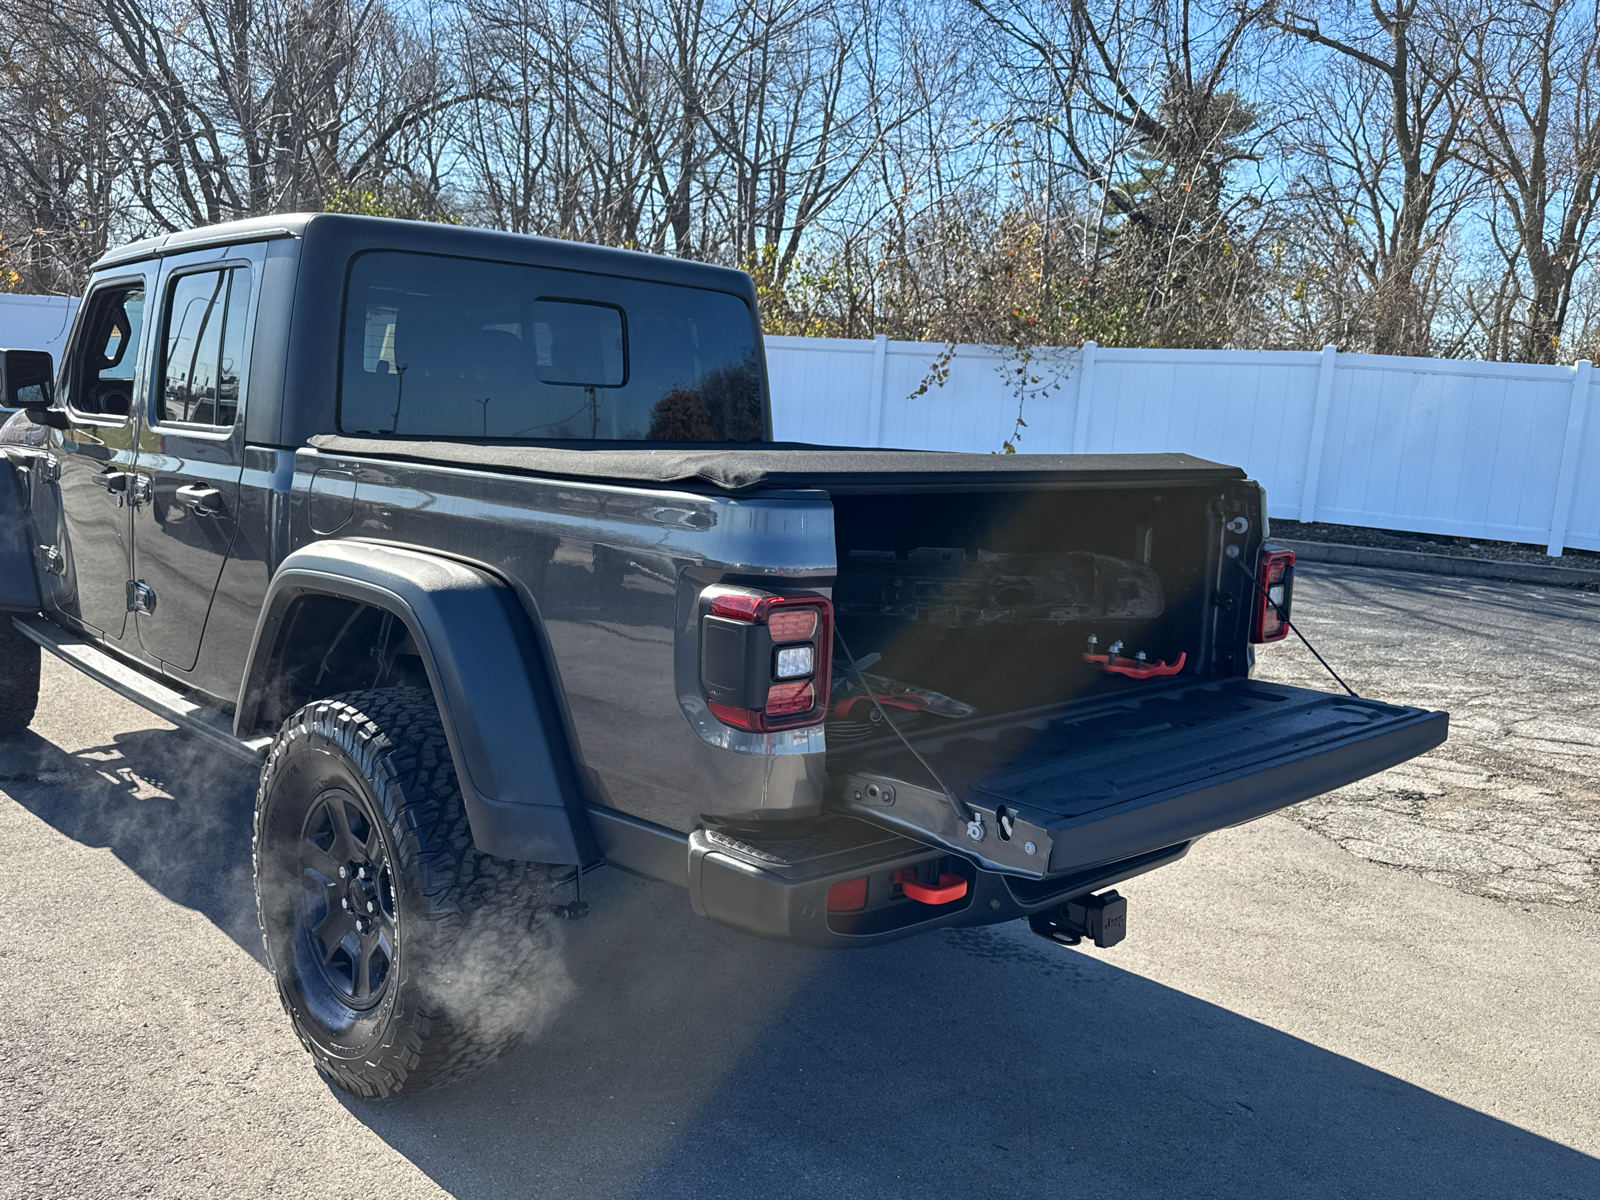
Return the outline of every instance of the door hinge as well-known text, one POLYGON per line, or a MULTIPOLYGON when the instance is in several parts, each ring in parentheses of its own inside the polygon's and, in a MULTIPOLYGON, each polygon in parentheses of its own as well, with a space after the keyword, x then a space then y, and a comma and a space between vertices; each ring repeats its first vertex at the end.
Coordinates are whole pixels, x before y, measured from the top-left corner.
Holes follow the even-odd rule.
POLYGON ((39 544, 34 548, 34 556, 46 572, 59 576, 64 574, 65 566, 64 556, 56 546, 39 544))
POLYGON ((48 453, 42 453, 34 456, 33 461, 39 481, 43 483, 57 482, 60 478, 61 472, 60 461, 53 455, 48 453))
POLYGON ((127 488, 128 503, 135 506, 149 503, 153 495, 153 483, 150 476, 130 472, 127 488))
POLYGON ((127 611, 150 616, 156 609, 156 594, 148 584, 141 580, 128 580, 126 584, 127 611))

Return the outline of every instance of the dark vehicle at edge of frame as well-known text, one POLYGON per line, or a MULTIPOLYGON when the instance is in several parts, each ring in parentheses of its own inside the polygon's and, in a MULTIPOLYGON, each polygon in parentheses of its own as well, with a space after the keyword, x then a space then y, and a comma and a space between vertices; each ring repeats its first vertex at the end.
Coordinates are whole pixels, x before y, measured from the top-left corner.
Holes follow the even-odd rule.
POLYGON ((32 720, 44 649, 262 772, 254 826, 257 899, 268 963, 295 1029, 326 1078, 364 1097, 412 1092, 467 1076, 512 1045, 555 918, 583 915, 582 872, 607 863, 684 889, 694 913, 753 935, 819 947, 867 947, 930 930, 1021 920, 1052 941, 1113 946, 1128 928, 1117 883, 1182 858, 1197 839, 1386 769, 1444 741, 1447 714, 1252 679, 1254 647, 1289 633, 1294 555, 1270 544, 1263 491, 1239 469, 1180 454, 1011 456, 809 446, 774 441, 754 287, 742 272, 642 254, 478 230, 323 214, 247 220, 131 244, 97 263, 58 369, 36 352, 0 351, 2 403, 21 409, 0 435, 0 733, 32 720))

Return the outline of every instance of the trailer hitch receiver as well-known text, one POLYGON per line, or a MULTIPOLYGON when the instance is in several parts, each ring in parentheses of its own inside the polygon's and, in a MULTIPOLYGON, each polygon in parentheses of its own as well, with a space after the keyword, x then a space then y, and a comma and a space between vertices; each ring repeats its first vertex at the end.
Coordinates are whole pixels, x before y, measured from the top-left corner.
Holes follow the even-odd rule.
POLYGON ((1034 933, 1063 945, 1076 945, 1087 937, 1099 948, 1108 948, 1121 942, 1126 936, 1127 900, 1114 890, 1102 893, 1077 896, 1056 907, 1030 915, 1028 921, 1034 933))

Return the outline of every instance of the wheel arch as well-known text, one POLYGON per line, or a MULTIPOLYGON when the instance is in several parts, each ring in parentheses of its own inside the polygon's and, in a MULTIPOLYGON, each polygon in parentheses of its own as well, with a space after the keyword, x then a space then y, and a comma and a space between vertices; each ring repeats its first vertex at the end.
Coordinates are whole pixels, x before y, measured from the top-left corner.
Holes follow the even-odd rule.
POLYGON ((306 688, 285 675, 292 654, 306 661, 307 645, 288 645, 308 605, 348 606, 345 627, 366 609, 390 615, 403 625, 433 692, 457 771, 475 844, 480 851, 500 857, 557 864, 587 862, 599 857, 584 811, 582 786, 553 675, 535 627, 512 588, 480 567, 413 548, 332 538, 290 553, 273 576, 260 612, 236 707, 235 732, 241 739, 266 732, 299 704, 346 689, 335 685, 306 688))

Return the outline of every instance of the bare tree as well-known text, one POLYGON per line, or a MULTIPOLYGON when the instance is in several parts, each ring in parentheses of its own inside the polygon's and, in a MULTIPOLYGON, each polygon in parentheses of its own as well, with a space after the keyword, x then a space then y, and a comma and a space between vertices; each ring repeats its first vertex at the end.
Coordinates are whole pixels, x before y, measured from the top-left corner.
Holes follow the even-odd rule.
POLYGON ((1504 281, 1495 294, 1490 335, 1503 355, 1531 362, 1557 362, 1577 275, 1593 249, 1590 239, 1600 167, 1600 9, 1590 0, 1495 0, 1493 5, 1454 13, 1464 47, 1471 101, 1462 151, 1496 192, 1495 215, 1489 224, 1506 265, 1504 281), (1503 219, 1507 236, 1498 236, 1503 219))
MULTIPOLYGON (((1237 342, 1254 299, 1261 196, 1235 183, 1239 168, 1260 162, 1269 129, 1240 91, 1247 53, 1260 48, 1263 8, 1188 0, 1064 0, 1042 7, 995 0, 972 0, 990 28, 1008 42, 1005 75, 1032 81, 1029 89, 1015 93, 1008 132, 1023 125, 1039 132, 1049 168, 1059 161, 1076 179, 1089 298, 1137 308, 1134 339, 1171 345, 1237 342)), ((1061 298, 1076 306, 1070 290, 1061 298)))
POLYGON ((1382 353, 1426 353, 1431 345, 1431 261, 1462 198, 1448 186, 1459 149, 1464 109, 1460 86, 1463 68, 1459 41, 1421 0, 1368 0, 1367 21, 1347 9, 1331 8, 1327 13, 1286 7, 1273 13, 1276 25, 1303 43, 1329 51, 1344 61, 1341 102, 1330 108, 1315 104, 1309 126, 1321 135, 1310 187, 1329 186, 1349 210, 1339 214, 1368 230, 1367 251, 1360 263, 1367 293, 1363 325, 1372 350, 1382 353), (1374 104, 1385 119, 1375 125, 1367 104, 1374 104))
POLYGON ((25 292, 65 293, 77 291, 91 262, 104 252, 123 215, 119 182, 128 170, 125 131, 117 127, 111 90, 73 30, 63 30, 57 22, 35 22, 11 0, 0 3, 0 74, 7 83, 0 97, 0 157, 5 163, 0 182, 0 287, 25 292))

